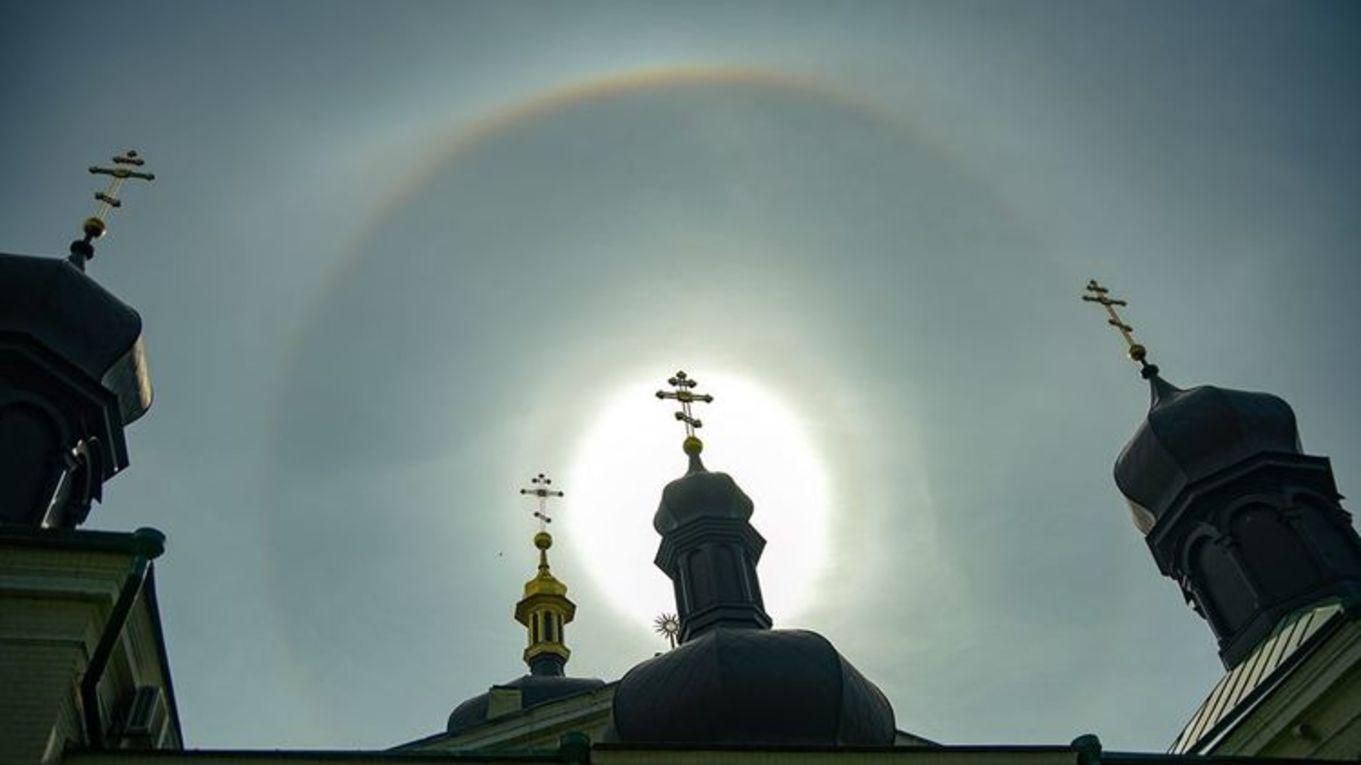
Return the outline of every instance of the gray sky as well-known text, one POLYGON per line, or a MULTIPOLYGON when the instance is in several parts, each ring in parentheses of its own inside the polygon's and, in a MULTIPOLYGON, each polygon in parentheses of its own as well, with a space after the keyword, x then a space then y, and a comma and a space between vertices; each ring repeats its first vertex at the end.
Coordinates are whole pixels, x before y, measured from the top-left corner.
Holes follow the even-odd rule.
MULTIPOLYGON (((1146 408, 1147 392, 1099 314, 1076 297, 1094 275, 1132 302, 1128 317, 1170 381, 1276 391, 1295 406, 1307 451, 1330 456, 1344 494, 1361 480, 1355 314, 1361 187, 1361 13, 1355 3, 1183 3, 201 3, 0 3, 0 91, 8 172, 0 190, 0 250, 60 254, 92 207, 86 166, 129 146, 144 152, 157 183, 128 189, 91 273, 143 314, 158 399, 129 433, 133 468, 110 484, 90 526, 120 530, 153 524, 170 536, 158 573, 167 641, 188 740, 199 747, 384 747, 436 731, 459 700, 521 673, 522 632, 509 615, 532 565, 529 515, 513 491, 536 470, 570 473, 609 393, 635 380, 717 368, 775 392, 813 442, 828 477, 827 561, 802 611, 776 623, 820 630, 892 699, 900 727, 944 742, 1062 742, 1092 730, 1112 748, 1163 750, 1220 673, 1210 632, 1156 569, 1110 478, 1112 460, 1146 408)), ((613 678, 662 647, 645 622, 611 605, 596 559, 610 541, 572 539, 568 520, 553 560, 579 606, 569 673, 613 678)), ((679 438, 662 407, 619 449, 644 455, 653 469, 611 477, 638 494, 637 518, 649 520, 664 477, 682 471, 679 451, 642 449, 658 433, 679 438)), ((707 417, 713 469, 737 468, 757 447, 724 457, 722 391, 707 417)), ((779 525, 781 509, 753 489, 757 527, 779 525)))

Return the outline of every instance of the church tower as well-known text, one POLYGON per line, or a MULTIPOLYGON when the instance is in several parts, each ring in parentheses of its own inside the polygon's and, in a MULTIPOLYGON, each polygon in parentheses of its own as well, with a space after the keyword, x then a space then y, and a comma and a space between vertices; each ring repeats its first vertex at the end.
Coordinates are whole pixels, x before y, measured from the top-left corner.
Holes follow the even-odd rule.
POLYGON ((99 210, 82 224, 83 238, 72 242, 68 259, 0 254, 0 763, 52 762, 66 749, 179 748, 182 738, 157 607, 154 560, 164 552, 165 536, 153 528, 127 532, 80 530, 105 483, 130 465, 124 429, 147 412, 153 400, 139 314, 86 275, 85 265, 94 255, 93 242, 105 233, 107 216, 122 203, 115 195, 125 179, 152 180, 136 151, 115 156, 112 167, 91 167, 90 172, 113 179, 105 190, 96 194, 99 210))
POLYGON ((1188 602, 1207 622, 1217 638, 1220 656, 1227 669, 1237 667, 1290 613, 1327 599, 1335 599, 1349 609, 1361 602, 1361 543, 1341 502, 1328 458, 1306 454, 1301 446, 1294 413, 1286 402, 1272 394, 1238 391, 1206 385, 1183 390, 1164 380, 1114 309, 1126 303, 1110 297, 1106 289, 1093 280, 1084 299, 1104 306, 1111 324, 1121 332, 1151 389, 1151 409, 1115 463, 1115 481, 1132 508, 1135 525, 1144 535, 1160 571, 1178 583, 1188 602))
POLYGON ((773 623, 765 611, 756 569, 766 542, 749 522, 754 504, 728 474, 707 472, 701 460, 702 442, 693 432, 703 424, 689 412, 692 402, 712 402, 712 396, 692 393, 695 382, 682 371, 668 381, 676 388, 675 392, 659 392, 659 398, 676 398, 684 409, 676 415, 689 429, 682 445, 690 463, 685 476, 665 487, 653 526, 663 538, 654 562, 672 580, 680 624, 680 644, 718 627, 768 629, 773 623))
POLYGON ((565 626, 575 618, 576 606, 567 596, 567 586, 552 573, 548 557, 554 539, 547 529, 551 522, 548 503, 565 495, 541 472, 519 494, 534 498, 538 505, 533 514, 540 526, 532 541, 538 552, 538 573, 524 584, 523 597, 515 604, 514 619, 526 629, 527 645, 522 655, 530 673, 504 683, 491 686, 488 691, 461 702, 449 715, 445 733, 419 746, 433 750, 445 748, 470 749, 507 746, 510 741, 526 747, 556 745, 560 735, 571 732, 595 733, 604 728, 609 696, 600 694, 606 683, 596 678, 567 677, 564 670, 571 653, 565 642, 565 626), (553 718, 547 723, 541 716, 553 718))
MULTIPOLYGON (((563 676, 565 665, 570 656, 570 651, 565 644, 564 626, 572 621, 575 615, 575 604, 566 597, 567 587, 551 574, 547 551, 551 548, 553 540, 544 526, 533 537, 534 545, 539 551, 538 574, 524 585, 524 597, 516 604, 515 619, 527 628, 528 644, 523 656, 533 676, 563 676)), ((546 499, 553 496, 562 497, 562 492, 550 489, 552 481, 541 473, 532 480, 534 488, 521 491, 540 498, 541 506, 535 514, 545 527, 550 520, 546 512, 546 499)))
POLYGON ((635 666, 618 682, 606 741, 653 745, 889 746, 897 739, 893 710, 886 697, 822 636, 809 630, 773 630, 764 606, 756 567, 766 542, 750 523, 754 505, 729 474, 708 472, 700 457, 704 445, 694 432, 703 424, 692 413, 692 404, 712 402, 713 396, 695 393, 696 381, 680 371, 668 381, 674 390, 657 392, 659 398, 678 401, 682 409, 674 415, 687 427, 683 448, 689 462, 687 473, 666 486, 652 524, 662 538, 655 563, 672 579, 681 626, 679 647, 635 666))
POLYGON ((150 409, 152 395, 139 314, 86 275, 85 264, 94 254, 93 241, 106 232, 105 218, 122 202, 114 195, 125 179, 154 179, 140 170, 144 160, 132 150, 113 158, 113 167, 91 167, 90 172, 112 177, 108 190, 95 194, 100 206, 97 214, 83 222, 83 238, 72 243, 68 260, 0 254, 0 456, 0 523, 37 528, 73 528, 84 522, 94 502, 101 499, 103 484, 130 464, 123 429, 150 409))

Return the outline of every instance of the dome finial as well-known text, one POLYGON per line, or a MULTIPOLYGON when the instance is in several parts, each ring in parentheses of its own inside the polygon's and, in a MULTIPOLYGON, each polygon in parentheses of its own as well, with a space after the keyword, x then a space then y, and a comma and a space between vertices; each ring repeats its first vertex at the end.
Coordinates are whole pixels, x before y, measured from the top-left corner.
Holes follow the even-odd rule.
POLYGON ((656 398, 664 400, 675 400, 681 404, 681 410, 674 413, 675 419, 684 423, 686 436, 683 442, 683 450, 690 458, 691 470, 704 469, 698 458, 703 449, 703 441, 696 436, 696 430, 702 427, 702 421, 693 415, 691 407, 695 402, 710 403, 715 399, 710 394, 698 394, 693 391, 698 383, 682 370, 667 380, 668 385, 673 387, 674 391, 656 391, 656 398))
POLYGON ((92 166, 87 169, 91 174, 106 175, 112 177, 106 190, 93 194, 99 204, 94 215, 86 219, 82 225, 83 238, 71 242, 69 261, 83 272, 87 261, 94 256, 93 240, 102 237, 107 231, 106 219, 114 209, 121 207, 122 202, 116 195, 124 181, 130 178, 152 182, 155 178, 154 174, 133 170, 144 165, 144 161, 135 150, 129 150, 112 158, 115 167, 92 166))
POLYGON ((520 489, 520 494, 537 498, 537 508, 532 514, 538 521, 539 529, 532 540, 539 553, 538 574, 524 585, 524 598, 517 603, 515 616, 517 620, 527 628, 529 644, 524 653, 524 659, 534 675, 562 675, 564 666, 570 654, 565 644, 563 634, 564 627, 574 617, 575 605, 566 597, 567 587, 554 577, 550 569, 547 552, 552 547, 553 539, 546 526, 553 520, 549 515, 548 500, 565 496, 563 491, 550 489, 553 482, 542 472, 531 478, 531 487, 520 489))
POLYGON ((1141 366, 1141 376, 1145 379, 1154 379, 1159 373, 1158 367, 1147 360, 1147 348, 1134 339, 1132 326, 1124 322, 1115 310, 1115 306, 1126 307, 1127 301, 1109 297, 1109 289, 1099 284, 1095 279, 1090 279, 1086 287, 1087 294, 1081 296, 1084 301, 1098 303, 1104 307, 1108 315, 1108 324, 1115 327, 1127 344, 1129 358, 1141 366))

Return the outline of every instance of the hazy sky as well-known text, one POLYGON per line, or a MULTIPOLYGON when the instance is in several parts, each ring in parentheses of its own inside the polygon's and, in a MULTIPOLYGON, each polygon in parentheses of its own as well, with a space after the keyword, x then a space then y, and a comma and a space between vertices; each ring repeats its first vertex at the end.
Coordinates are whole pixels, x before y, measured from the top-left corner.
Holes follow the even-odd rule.
MULTIPOLYGON (((498 3, 186 2, 0 2, 0 131, 7 169, 0 191, 0 251, 61 254, 92 206, 89 166, 129 146, 143 151, 157 183, 128 188, 90 272, 143 315, 157 397, 151 413, 129 430, 132 469, 109 484, 91 528, 157 526, 170 538, 156 575, 185 734, 194 747, 386 747, 437 731, 458 701, 521 673, 522 632, 510 613, 533 564, 532 524, 514 489, 538 469, 567 475, 596 452, 586 438, 622 386, 710 368, 773 392, 814 446, 829 488, 826 561, 804 608, 775 621, 820 630, 892 699, 899 727, 947 743, 1061 743, 1090 730, 1113 748, 1163 750, 1221 672, 1210 631, 1158 572, 1111 479, 1111 463, 1146 408, 1147 391, 1099 313, 1077 299, 1093 275, 1131 301, 1128 317, 1171 382, 1276 391, 1295 406, 1307 452, 1330 456, 1344 494, 1361 485, 1361 407, 1356 402, 1361 174, 1361 5, 1298 2, 498 3)), ((663 646, 645 621, 613 606, 598 575, 600 540, 573 539, 566 523, 553 562, 578 603, 569 673, 613 679, 663 646)), ((660 406, 617 448, 652 466, 613 475, 646 524, 665 480, 684 468, 667 408, 660 406)), ((761 493, 738 469, 761 445, 723 453, 723 389, 707 413, 712 469, 730 469, 755 499, 757 529, 784 523, 775 489, 761 493)), ((791 469, 785 481, 797 493, 808 471, 791 469)))

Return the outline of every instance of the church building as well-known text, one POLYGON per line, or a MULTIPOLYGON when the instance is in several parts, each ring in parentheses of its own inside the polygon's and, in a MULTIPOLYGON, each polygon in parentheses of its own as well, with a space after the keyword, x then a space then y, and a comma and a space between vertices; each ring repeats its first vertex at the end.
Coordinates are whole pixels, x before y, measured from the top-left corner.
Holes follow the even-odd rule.
POLYGON ((512 614, 525 631, 525 674, 488 685, 486 692, 453 703, 444 729, 381 752, 196 750, 182 731, 157 602, 155 560, 165 552, 165 536, 153 529, 107 532, 80 529, 109 481, 132 464, 127 428, 151 408, 152 394, 139 314, 85 273, 123 180, 152 180, 134 151, 97 170, 114 180, 67 259, 0 253, 0 763, 73 765, 459 762, 464 763, 900 763, 904 765, 1167 763, 1288 758, 1295 761, 1361 758, 1361 540, 1344 508, 1327 458, 1304 452, 1292 407, 1274 395, 1203 386, 1181 389, 1165 379, 1115 310, 1126 305, 1093 280, 1084 299, 1103 308, 1150 387, 1150 410, 1115 462, 1115 480, 1161 575, 1171 578, 1210 628, 1226 672, 1163 754, 1109 752, 1093 734, 1053 745, 952 745, 911 734, 886 695, 826 638, 811 630, 774 627, 764 605, 758 567, 766 541, 751 521, 754 504, 735 477, 706 467, 693 405, 713 400, 681 371, 657 397, 677 403, 686 432, 676 478, 662 488, 652 524, 659 537, 655 563, 674 583, 675 645, 614 679, 571 676, 568 630, 578 608, 551 568, 548 500, 562 495, 542 473, 523 492, 540 501, 536 568, 512 614))

